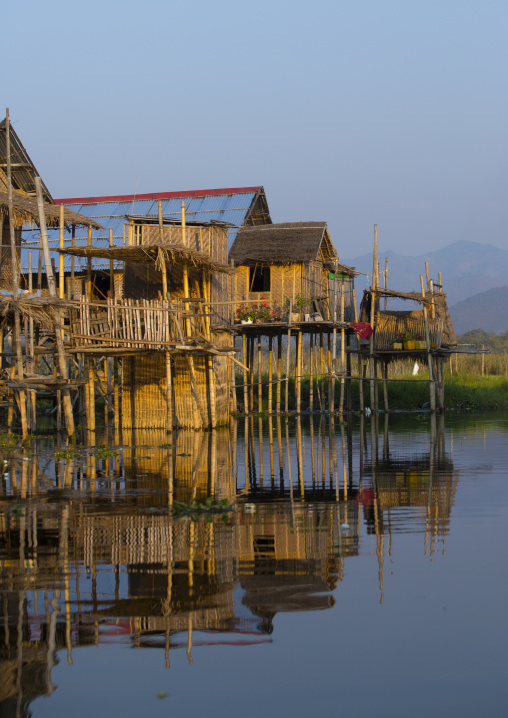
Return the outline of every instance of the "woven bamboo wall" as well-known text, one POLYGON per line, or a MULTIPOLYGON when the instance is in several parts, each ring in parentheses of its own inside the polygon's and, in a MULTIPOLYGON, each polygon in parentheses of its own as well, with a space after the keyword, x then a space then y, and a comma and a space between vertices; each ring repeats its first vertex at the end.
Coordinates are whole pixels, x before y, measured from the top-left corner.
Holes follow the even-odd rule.
MULTIPOLYGON (((215 226, 186 226, 185 237, 185 245, 195 251, 206 253, 211 259, 227 265, 228 259, 228 233, 227 228, 215 226)), ((178 244, 183 244, 183 239, 182 229, 180 225, 172 226, 165 225, 163 228, 163 242, 178 244)), ((158 225, 142 225, 141 230, 141 244, 157 243, 160 239, 160 231, 158 225)))
MULTIPOLYGON (((375 321, 374 348, 378 350, 390 350, 393 341, 398 339, 401 334, 412 333, 414 338, 417 334, 425 340, 425 322, 423 309, 413 311, 383 311, 376 314, 375 321)), ((441 346, 442 325, 442 320, 428 318, 429 328, 430 342, 439 347, 441 346)))
POLYGON ((299 294, 303 295, 302 264, 295 264, 287 266, 273 265, 270 269, 270 286, 271 288, 269 292, 249 292, 249 284, 250 268, 246 266, 238 267, 235 273, 235 294, 234 299, 237 301, 259 301, 263 298, 272 302, 276 300, 283 305, 286 298, 294 298, 299 294))
MULTIPOLYGON (((198 398, 196 402, 188 361, 184 355, 174 355, 172 361, 172 387, 174 416, 173 423, 177 426, 199 429, 205 428, 210 425, 211 415, 209 381, 215 381, 215 398, 214 402, 216 421, 220 423, 227 423, 229 416, 229 375, 226 357, 212 357, 213 377, 209 376, 207 356, 193 355, 192 360, 198 398)), ((166 368, 164 355, 154 353, 130 358, 124 363, 124 375, 123 424, 124 429, 139 428, 168 428, 168 412, 166 396, 166 368)), ((229 335, 221 341, 229 342, 229 335)))

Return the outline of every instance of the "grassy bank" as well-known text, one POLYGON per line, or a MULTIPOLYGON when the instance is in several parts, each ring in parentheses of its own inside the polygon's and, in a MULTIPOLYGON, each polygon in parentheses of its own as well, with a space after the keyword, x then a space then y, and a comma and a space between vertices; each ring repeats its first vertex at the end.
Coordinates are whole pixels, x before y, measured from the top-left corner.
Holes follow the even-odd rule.
MULTIPOLYGON (((508 409, 508 381, 504 376, 496 375, 483 377, 474 372, 460 372, 450 375, 448 370, 445 377, 445 405, 447 409, 464 410, 487 410, 508 409)), ((390 377, 399 380, 388 383, 389 406, 391 410, 404 410, 409 411, 421 408, 428 408, 429 396, 428 372, 421 372, 415 377, 408 373, 404 372, 390 372, 390 377)), ((320 408, 319 393, 326 410, 328 407, 328 379, 323 382, 314 382, 313 392, 314 396, 313 409, 318 412, 320 408)), ((284 411, 286 386, 288 389, 288 406, 291 411, 296 409, 295 378, 291 375, 288 383, 282 381, 281 392, 281 407, 284 411)), ((310 407, 310 381, 308 377, 302 377, 301 410, 306 412, 310 407)), ((359 382, 353 377, 351 389, 351 404, 353 412, 359 410, 359 382)), ((268 411, 268 375, 262 374, 262 411, 268 411)), ((243 375, 236 374, 238 408, 243 408, 243 375)), ((258 412, 258 398, 257 375, 254 375, 254 409, 258 412)), ((335 382, 335 409, 338 409, 340 397, 340 380, 335 382)), ((364 388, 365 406, 371 406, 368 381, 364 388)), ((379 381, 379 407, 383 408, 383 389, 379 381)), ((276 385, 272 384, 272 405, 275 412, 276 385)))

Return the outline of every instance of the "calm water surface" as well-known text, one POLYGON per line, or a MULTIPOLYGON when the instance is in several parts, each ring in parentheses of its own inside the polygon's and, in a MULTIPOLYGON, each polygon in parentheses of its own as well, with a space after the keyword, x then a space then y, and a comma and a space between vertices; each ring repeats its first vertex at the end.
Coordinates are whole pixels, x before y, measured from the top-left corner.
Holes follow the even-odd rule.
POLYGON ((507 716, 505 690, 508 636, 507 520, 508 516, 508 415, 436 418, 414 414, 330 423, 326 419, 240 421, 228 430, 210 433, 138 431, 119 437, 105 430, 72 451, 53 436, 38 436, 27 450, 0 448, 4 471, 0 489, 0 716, 196 716, 310 716, 316 714, 358 716, 507 716))

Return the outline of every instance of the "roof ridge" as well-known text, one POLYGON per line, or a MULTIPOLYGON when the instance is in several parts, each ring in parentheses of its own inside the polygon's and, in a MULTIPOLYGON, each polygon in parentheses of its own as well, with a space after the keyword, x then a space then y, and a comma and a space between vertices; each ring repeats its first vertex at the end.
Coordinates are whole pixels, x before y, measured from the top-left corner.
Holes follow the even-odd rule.
POLYGON ((95 197, 60 198, 53 201, 57 204, 93 204, 117 202, 129 202, 143 200, 174 199, 182 198, 214 196, 238 194, 246 194, 260 191, 263 187, 258 186, 254 187, 224 188, 215 189, 168 192, 150 193, 127 195, 101 196, 95 197))

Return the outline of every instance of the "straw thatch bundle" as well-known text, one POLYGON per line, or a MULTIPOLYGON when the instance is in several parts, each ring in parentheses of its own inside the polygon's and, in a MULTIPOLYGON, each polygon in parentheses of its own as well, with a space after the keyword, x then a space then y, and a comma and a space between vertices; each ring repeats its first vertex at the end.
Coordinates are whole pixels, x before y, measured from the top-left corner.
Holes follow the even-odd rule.
POLYGON ((231 268, 227 265, 211 260, 207 254, 192 250, 182 244, 165 244, 158 242, 148 244, 107 248, 95 247, 68 247, 61 251, 66 254, 82 257, 98 257, 111 260, 127 261, 138 263, 154 263, 157 270, 162 270, 164 264, 184 264, 199 268, 206 268, 213 271, 231 273, 231 268))
POLYGON ((238 233, 229 255, 229 259, 234 261, 236 265, 244 265, 265 263, 269 265, 278 264, 284 265, 319 260, 334 260, 338 258, 327 231, 326 222, 296 222, 242 227, 238 233))
MULTIPOLYGON (((39 224, 39 213, 37 200, 23 193, 13 190, 13 204, 14 226, 20 229, 24 224, 31 223, 39 224)), ((89 226, 99 230, 102 226, 91 219, 68 209, 64 209, 64 220, 66 225, 72 225, 89 226)), ((60 206, 55 204, 45 203, 44 207, 47 226, 58 226, 60 218, 60 206)), ((8 192, 4 191, 0 191, 0 213, 7 218, 9 214, 8 192)))
POLYGON ((30 318, 39 323, 53 321, 53 309, 66 308, 69 306, 69 302, 64 302, 57 297, 52 297, 48 294, 38 295, 20 292, 16 300, 12 294, 0 294, 0 311, 1 325, 9 324, 13 319, 15 310, 20 311, 21 315, 30 318))

